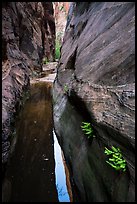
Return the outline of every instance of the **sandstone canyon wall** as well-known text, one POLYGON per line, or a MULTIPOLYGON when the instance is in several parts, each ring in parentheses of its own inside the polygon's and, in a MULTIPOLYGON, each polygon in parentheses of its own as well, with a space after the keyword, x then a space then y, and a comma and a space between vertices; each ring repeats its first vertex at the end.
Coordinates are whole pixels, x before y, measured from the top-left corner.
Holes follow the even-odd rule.
POLYGON ((70 2, 53 2, 54 12, 55 21, 56 27, 56 49, 58 49, 58 46, 60 48, 62 44, 64 34, 67 20, 67 16, 69 8, 70 2))
POLYGON ((135 6, 134 2, 77 2, 70 5, 66 29, 61 50, 61 56, 58 67, 58 71, 56 79, 54 83, 53 97, 54 119, 55 130, 64 152, 65 157, 71 173, 72 181, 76 188, 74 195, 74 201, 109 202, 135 202, 135 107, 135 6), (120 148, 122 152, 123 156, 127 163, 126 172, 121 172, 117 171, 106 163, 107 156, 103 153, 105 147, 111 148, 112 145, 120 148), (96 137, 88 140, 82 131, 81 126, 82 121, 90 122, 94 129, 96 137))
POLYGON ((42 63, 42 58, 45 57, 52 61, 55 59, 55 26, 54 17, 53 6, 51 2, 3 2, 2 5, 2 162, 6 164, 9 154, 10 147, 12 130, 11 127, 11 123, 13 123, 17 107, 25 89, 29 87, 29 76, 33 70, 41 71, 42 63))

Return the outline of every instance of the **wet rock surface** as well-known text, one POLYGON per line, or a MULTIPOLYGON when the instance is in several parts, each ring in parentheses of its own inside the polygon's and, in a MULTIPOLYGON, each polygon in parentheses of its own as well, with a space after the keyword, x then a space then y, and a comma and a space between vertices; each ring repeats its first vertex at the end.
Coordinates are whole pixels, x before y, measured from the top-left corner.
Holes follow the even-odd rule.
POLYGON ((64 151, 65 156, 71 171, 71 175, 78 191, 74 193, 74 200, 79 201, 110 202, 110 201, 119 202, 135 202, 135 188, 134 184, 135 176, 135 87, 135 31, 135 6, 133 2, 78 2, 71 4, 70 8, 67 25, 61 50, 61 58, 59 62, 57 76, 54 85, 53 97, 54 101, 54 123, 57 136, 64 151), (127 163, 127 172, 120 172, 116 171, 106 163, 106 156, 104 153, 104 147, 110 147, 113 145, 120 148, 127 163), (97 137, 88 142, 81 129, 81 121, 91 122, 97 137))
POLYGON ((29 75, 31 75, 32 70, 41 71, 42 67, 42 58, 46 56, 49 61, 54 60, 55 48, 55 24, 53 14, 53 8, 52 3, 48 2, 3 2, 2 5, 2 162, 6 163, 8 158, 10 146, 10 142, 12 130, 11 126, 14 120, 17 108, 19 105, 24 92, 29 86, 29 75))
POLYGON ((38 77, 31 77, 30 83, 33 84, 33 83, 46 82, 51 82, 53 83, 55 79, 57 72, 57 68, 58 62, 50 62, 48 63, 44 65, 43 64, 42 70, 43 70, 39 75, 38 77))

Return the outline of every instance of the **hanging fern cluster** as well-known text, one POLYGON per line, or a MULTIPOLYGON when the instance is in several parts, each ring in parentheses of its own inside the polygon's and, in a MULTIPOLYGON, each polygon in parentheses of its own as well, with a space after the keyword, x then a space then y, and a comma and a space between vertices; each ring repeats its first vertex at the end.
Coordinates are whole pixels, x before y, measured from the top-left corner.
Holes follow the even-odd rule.
POLYGON ((115 169, 118 170, 126 171, 126 162, 123 158, 121 152, 122 151, 118 148, 114 148, 116 147, 112 146, 112 150, 110 150, 105 147, 105 154, 109 156, 108 162, 107 160, 106 162, 115 169))
MULTIPOLYGON (((104 153, 108 156, 109 156, 108 161, 106 161, 108 164, 116 170, 119 171, 119 170, 125 172, 126 170, 126 161, 123 157, 120 149, 113 146, 112 146, 111 150, 105 147, 105 149, 104 153)), ((89 138, 87 139, 95 137, 93 129, 91 125, 91 123, 86 122, 82 122, 81 129, 82 127, 82 131, 84 132, 84 134, 89 138)))
POLYGON ((86 122, 82 122, 83 125, 81 127, 85 135, 86 134, 88 138, 88 139, 92 137, 96 137, 95 136, 93 133, 93 129, 90 123, 86 122))

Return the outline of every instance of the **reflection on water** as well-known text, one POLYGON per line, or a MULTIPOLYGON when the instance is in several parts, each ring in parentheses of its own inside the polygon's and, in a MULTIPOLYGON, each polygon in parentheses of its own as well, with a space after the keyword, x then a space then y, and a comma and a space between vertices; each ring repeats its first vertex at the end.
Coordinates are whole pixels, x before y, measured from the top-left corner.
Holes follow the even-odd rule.
POLYGON ((53 129, 52 107, 51 92, 52 84, 43 82, 45 83, 40 82, 42 83, 32 84, 30 92, 30 98, 26 102, 24 106, 21 111, 16 124, 15 133, 16 131, 16 137, 13 141, 15 148, 12 147, 12 153, 11 157, 9 161, 4 183, 2 189, 2 201, 5 202, 70 202, 69 196, 67 191, 66 182, 66 178, 61 152, 61 150, 54 132, 53 129), (55 178, 55 173, 56 175, 56 181, 55 178))
POLYGON ((3 185, 3 201, 12 202, 58 202, 58 197, 55 182, 55 168, 53 140, 53 132, 52 134, 53 127, 52 116, 51 89, 51 85, 43 83, 32 85, 31 90, 31 95, 29 99, 25 104, 21 112, 18 120, 16 125, 17 141, 16 145, 11 158, 9 162, 4 184, 3 185))
POLYGON ((53 130, 54 144, 54 150, 55 164, 56 162, 55 167, 56 181, 56 185, 58 193, 58 196, 59 202, 70 202, 70 200, 66 184, 66 178, 65 171, 64 167, 63 160, 61 152, 61 149, 56 137, 55 133, 53 130))

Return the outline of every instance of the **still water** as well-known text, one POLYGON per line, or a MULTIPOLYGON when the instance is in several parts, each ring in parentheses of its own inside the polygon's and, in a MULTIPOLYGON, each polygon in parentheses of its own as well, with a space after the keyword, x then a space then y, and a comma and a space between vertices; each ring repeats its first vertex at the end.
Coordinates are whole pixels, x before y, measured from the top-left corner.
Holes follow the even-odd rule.
MULTIPOLYGON (((59 202, 68 202, 72 201, 72 196, 68 194, 67 183, 66 185, 67 180, 66 180, 65 167, 63 161, 63 157, 61 149, 56 136, 54 131, 53 130, 54 142, 54 152, 56 165, 55 166, 56 182, 56 187, 58 192, 58 196, 59 202)), ((68 182, 68 187, 70 190, 70 185, 68 182)), ((66 169, 67 172, 69 170, 67 169, 66 169)), ((68 173, 67 174, 68 176, 68 173)))
POLYGON ((16 122, 16 126, 15 130, 16 132, 15 137, 12 148, 12 153, 9 161, 4 183, 3 182, 2 195, 3 202, 66 202, 70 202, 66 181, 66 177, 64 165, 64 161, 62 157, 62 153, 55 134, 53 130, 52 105, 51 94, 52 84, 43 82, 31 85, 30 96, 26 102, 20 113, 16 122))

